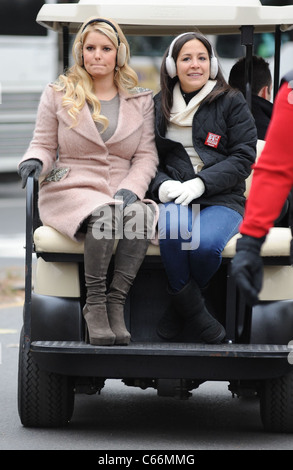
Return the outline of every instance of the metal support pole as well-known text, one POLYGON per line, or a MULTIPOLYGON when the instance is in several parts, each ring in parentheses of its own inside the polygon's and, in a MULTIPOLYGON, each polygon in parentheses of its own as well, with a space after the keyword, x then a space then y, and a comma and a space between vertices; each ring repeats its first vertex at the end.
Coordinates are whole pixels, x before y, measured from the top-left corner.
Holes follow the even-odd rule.
POLYGON ((68 68, 69 64, 69 29, 67 25, 63 25, 62 29, 63 39, 63 70, 65 70, 68 68))
POLYGON ((244 45, 246 48, 245 72, 245 94, 248 105, 251 110, 252 94, 252 90, 251 92, 252 87, 253 67, 252 57, 253 53, 253 44, 254 26, 250 25, 240 26, 241 34, 241 45, 244 45))
POLYGON ((280 27, 278 24, 275 29, 275 48, 274 69, 274 77, 273 94, 274 99, 279 89, 280 77, 280 61, 281 41, 281 32, 280 27))
POLYGON ((25 291, 24 314, 24 333, 25 347, 29 349, 31 334, 31 300, 32 278, 32 264, 33 242, 33 214, 34 182, 33 175, 29 175, 27 180, 26 191, 26 225, 25 268, 25 291))

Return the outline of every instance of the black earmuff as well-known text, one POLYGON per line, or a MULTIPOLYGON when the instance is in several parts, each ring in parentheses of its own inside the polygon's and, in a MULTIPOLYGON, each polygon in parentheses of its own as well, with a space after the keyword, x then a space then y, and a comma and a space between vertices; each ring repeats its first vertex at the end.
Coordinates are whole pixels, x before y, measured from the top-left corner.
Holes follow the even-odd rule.
MULTIPOLYGON (((114 24, 107 20, 105 19, 97 18, 92 20, 91 20, 85 24, 82 30, 82 32, 84 31, 87 26, 93 23, 99 22, 108 24, 114 31, 116 35, 118 43, 117 54, 117 59, 116 59, 118 67, 122 67, 125 64, 126 60, 127 51, 126 50, 126 45, 123 43, 121 43, 118 32, 114 24)), ((78 42, 75 47, 75 52, 77 63, 78 65, 82 66, 83 64, 82 47, 82 43, 78 42)))
MULTIPOLYGON (((180 38, 188 34, 195 34, 192 32, 187 32, 182 34, 181 34, 174 39, 171 44, 169 48, 168 57, 167 55, 165 63, 166 67, 166 70, 171 79, 173 78, 177 75, 176 64, 172 56, 174 46, 179 38, 180 38)), ((215 55, 212 47, 211 46, 212 51, 212 55, 210 61, 210 78, 212 79, 216 78, 218 71, 218 61, 215 55)))

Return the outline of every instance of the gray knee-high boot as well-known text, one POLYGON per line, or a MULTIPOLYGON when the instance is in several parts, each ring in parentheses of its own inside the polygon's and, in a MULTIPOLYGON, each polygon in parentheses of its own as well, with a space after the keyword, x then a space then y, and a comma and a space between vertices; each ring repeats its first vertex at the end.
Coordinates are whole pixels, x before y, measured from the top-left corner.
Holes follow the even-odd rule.
POLYGON ((107 308, 109 323, 112 330, 116 336, 115 344, 129 344, 130 340, 130 334, 125 326, 124 313, 124 307, 126 298, 144 258, 149 244, 149 240, 143 239, 137 239, 129 240, 125 238, 119 241, 115 255, 114 274, 107 296, 107 308))
POLYGON ((110 327, 107 314, 106 301, 106 283, 107 273, 113 250, 115 237, 98 239, 94 237, 93 230, 93 226, 95 219, 91 217, 85 238, 84 250, 85 282, 87 290, 86 300, 86 304, 83 310, 83 314, 88 328, 90 343, 94 345, 113 345, 115 340, 115 335, 110 327))
POLYGON ((220 343, 225 337, 226 333, 224 327, 209 313, 207 309, 199 287, 194 281, 190 281, 181 291, 174 293, 170 293, 173 302, 174 310, 169 318, 167 311, 160 321, 157 330, 158 334, 166 339, 170 339, 172 333, 176 332, 176 329, 182 325, 182 322, 188 322, 189 326, 197 332, 201 340, 206 343, 220 343))
POLYGON ((124 317, 124 307, 126 298, 146 254, 150 242, 149 238, 151 233, 154 220, 154 214, 151 207, 140 201, 138 201, 124 208, 123 213, 123 228, 124 234, 123 238, 119 240, 115 255, 114 270, 113 278, 107 296, 107 308, 109 323, 116 336, 115 344, 128 344, 130 341, 130 334, 126 328, 124 317))

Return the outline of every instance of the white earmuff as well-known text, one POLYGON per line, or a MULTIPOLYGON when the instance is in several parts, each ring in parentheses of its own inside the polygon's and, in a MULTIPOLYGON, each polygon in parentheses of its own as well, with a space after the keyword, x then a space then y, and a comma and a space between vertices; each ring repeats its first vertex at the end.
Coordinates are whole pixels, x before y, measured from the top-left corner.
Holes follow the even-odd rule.
MULTIPOLYGON (((173 57, 172 56, 174 46, 179 38, 180 38, 188 34, 195 34, 192 32, 188 32, 179 35, 173 40, 169 48, 169 51, 165 62, 166 70, 171 79, 172 78, 173 78, 177 75, 176 64, 173 57)), ((212 49, 212 56, 210 62, 210 78, 212 79, 216 78, 218 71, 218 61, 214 53, 213 47, 212 49)))
POLYGON ((83 65, 83 59, 82 48, 82 44, 83 43, 79 42, 75 44, 74 51, 76 59, 76 63, 80 66, 82 67, 83 65))
POLYGON ((212 50, 212 54, 213 54, 210 61, 210 77, 211 79, 215 79, 218 73, 218 61, 215 55, 213 49, 212 50))
POLYGON ((126 46, 124 43, 120 42, 120 45, 118 46, 117 53, 117 59, 116 59, 118 67, 121 67, 125 65, 127 53, 126 46))
POLYGON ((186 33, 181 34, 174 39, 171 44, 169 48, 168 57, 167 55, 165 63, 167 72, 170 77, 170 78, 174 78, 177 74, 176 65, 174 60, 172 56, 174 46, 179 38, 192 33, 188 32, 186 33))

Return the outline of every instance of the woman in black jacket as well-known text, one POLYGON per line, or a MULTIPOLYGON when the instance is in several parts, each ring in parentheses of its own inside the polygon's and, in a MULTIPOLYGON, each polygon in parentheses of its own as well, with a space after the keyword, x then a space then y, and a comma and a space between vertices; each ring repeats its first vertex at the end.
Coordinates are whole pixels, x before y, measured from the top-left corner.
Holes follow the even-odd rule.
POLYGON ((221 253, 230 238, 237 233, 244 212, 245 196, 245 180, 251 172, 251 165, 255 162, 257 134, 253 118, 242 94, 232 89, 225 81, 210 43, 206 37, 197 32, 187 32, 174 39, 164 56, 161 69, 161 90, 155 98, 156 122, 156 142, 160 161, 158 171, 150 187, 151 196, 160 203, 159 232, 160 250, 167 276, 174 309, 165 313, 158 325, 158 334, 165 339, 173 339, 187 320, 203 342, 220 343, 225 337, 225 329, 206 309, 200 289, 206 286, 221 265, 221 253))

